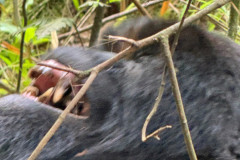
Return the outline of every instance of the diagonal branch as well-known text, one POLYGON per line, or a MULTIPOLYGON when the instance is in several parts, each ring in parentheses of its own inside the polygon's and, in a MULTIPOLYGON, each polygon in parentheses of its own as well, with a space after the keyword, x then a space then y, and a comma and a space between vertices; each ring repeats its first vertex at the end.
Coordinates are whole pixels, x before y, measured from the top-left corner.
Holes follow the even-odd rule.
POLYGON ((175 100, 179 115, 184 138, 187 148, 188 153, 191 160, 197 160, 197 158, 194 147, 192 141, 191 135, 189 129, 186 116, 185 113, 181 95, 177 79, 175 70, 169 45, 169 42, 168 37, 163 37, 165 38, 161 38, 161 43, 163 47, 163 53, 165 54, 167 66, 169 69, 169 76, 170 74, 172 88, 175 99, 175 100))
POLYGON ((138 0, 132 0, 132 1, 138 9, 142 14, 143 15, 148 17, 148 18, 152 19, 151 15, 150 15, 146 9, 144 8, 138 0))

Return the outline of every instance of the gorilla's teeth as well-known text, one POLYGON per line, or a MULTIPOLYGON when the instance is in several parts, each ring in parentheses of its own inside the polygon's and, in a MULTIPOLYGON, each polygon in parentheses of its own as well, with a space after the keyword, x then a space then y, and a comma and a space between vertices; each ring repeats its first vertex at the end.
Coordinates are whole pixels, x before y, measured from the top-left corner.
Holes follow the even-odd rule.
POLYGON ((54 88, 52 87, 50 88, 40 96, 38 97, 38 101, 44 103, 48 104, 48 103, 50 100, 53 93, 54 88))
POLYGON ((36 97, 39 93, 39 89, 36 87, 32 86, 28 86, 23 92, 23 94, 30 94, 28 95, 36 97))
POLYGON ((54 93, 53 98, 52 100, 54 104, 55 104, 60 101, 63 97, 66 90, 65 88, 61 87, 59 87, 59 89, 58 87, 54 93))

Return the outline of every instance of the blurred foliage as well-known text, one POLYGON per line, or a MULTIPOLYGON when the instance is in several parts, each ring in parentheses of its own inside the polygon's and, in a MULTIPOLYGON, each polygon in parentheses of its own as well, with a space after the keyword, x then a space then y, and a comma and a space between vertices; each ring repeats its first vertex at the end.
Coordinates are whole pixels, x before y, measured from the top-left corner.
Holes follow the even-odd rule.
MULTIPOLYGON (((13 16, 13 0, 0 0, 0 37, 1 35, 0 44, 0 81, 10 88, 15 90, 17 82, 17 77, 19 66, 19 51, 22 31, 26 31, 24 49, 23 74, 21 89, 29 85, 30 81, 27 75, 29 68, 35 65, 35 61, 37 58, 48 50, 51 42, 51 32, 56 30, 58 34, 66 33, 73 29, 73 24, 77 25, 87 12, 88 9, 100 5, 105 5, 98 1, 72 0, 28 0, 25 7, 26 9, 28 22, 27 27, 20 27, 15 24, 13 16)), ((224 7, 212 12, 208 15, 214 20, 210 20, 206 17, 201 18, 197 23, 202 26, 206 27, 210 30, 218 30, 225 33, 228 19, 230 5, 225 5, 224 7)), ((186 5, 186 1, 180 0, 170 0, 170 2, 162 14, 162 17, 180 20, 184 12, 186 5)), ((199 9, 201 10, 210 4, 215 0, 193 0, 192 5, 189 11, 188 16, 195 14, 199 9)), ((107 6, 106 16, 119 12, 120 0, 109 0, 107 6), (111 12, 107 11, 111 9, 111 12)), ((149 8, 148 11, 154 16, 160 16, 162 4, 160 4, 149 8)), ((23 25, 22 9, 22 0, 18 0, 19 4, 18 8, 21 16, 20 18, 23 25)), ((126 11, 134 7, 135 6, 126 0, 126 11)), ((126 17, 118 19, 119 24, 123 20, 132 16, 140 15, 136 13, 126 17)), ((0 96, 8 93, 0 87, 0 96)), ((147 0, 139 0, 143 3, 147 0)))

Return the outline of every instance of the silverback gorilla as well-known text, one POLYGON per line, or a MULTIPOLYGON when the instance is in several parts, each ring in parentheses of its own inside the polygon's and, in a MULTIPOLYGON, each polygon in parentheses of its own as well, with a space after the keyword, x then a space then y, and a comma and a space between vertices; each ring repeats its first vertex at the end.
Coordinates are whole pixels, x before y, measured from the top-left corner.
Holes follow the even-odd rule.
MULTIPOLYGON (((145 56, 141 56, 136 60, 123 60, 100 73, 86 94, 90 104, 90 117, 83 119, 69 115, 63 124, 38 157, 39 160, 132 160, 185 160, 189 159, 184 142, 177 111, 168 79, 162 101, 156 114, 149 124, 147 132, 151 133, 161 126, 172 125, 172 128, 159 133, 162 140, 150 139, 146 142, 141 142, 141 131, 143 124, 155 101, 161 81, 164 60, 161 53, 157 56, 147 56, 153 49, 146 49, 142 51, 145 56), (74 156, 84 150, 87 151, 81 156, 74 156)), ((212 33, 193 27, 189 27, 188 33, 185 29, 185 34, 181 34, 179 45, 174 55, 175 66, 178 70, 177 75, 193 142, 199 160, 229 160, 240 159, 240 102, 239 98, 240 92, 240 46, 228 39, 212 33)), ((38 143, 60 114, 61 110, 49 106, 18 95, 10 95, 0 99, 0 157, 4 160, 26 160, 38 143)), ((86 70, 114 56, 111 52, 71 47, 61 47, 48 53, 47 59, 54 59, 61 63, 75 69, 86 70)))

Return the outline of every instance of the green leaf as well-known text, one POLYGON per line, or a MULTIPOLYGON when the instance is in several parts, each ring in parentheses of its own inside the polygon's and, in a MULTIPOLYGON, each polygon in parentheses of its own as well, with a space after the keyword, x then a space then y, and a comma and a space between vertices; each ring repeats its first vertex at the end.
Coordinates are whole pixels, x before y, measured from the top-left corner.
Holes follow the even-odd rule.
POLYGON ((77 0, 72 0, 74 5, 77 10, 79 9, 79 1, 77 0))
POLYGON ((5 90, 0 88, 0 96, 6 95, 8 92, 5 90))
POLYGON ((46 24, 39 27, 39 29, 37 29, 36 34, 38 37, 39 38, 46 37, 44 36, 51 35, 49 34, 53 31, 57 31, 65 27, 70 26, 73 24, 73 20, 69 18, 58 18, 56 19, 55 19, 51 21, 46 24))
POLYGON ((7 58, 1 54, 0 55, 0 59, 4 61, 7 65, 11 65, 11 61, 7 58))
POLYGON ((27 10, 27 8, 32 6, 34 4, 34 0, 27 0, 25 7, 27 10))
POLYGON ((30 85, 32 80, 29 78, 25 78, 23 82, 22 83, 23 87, 29 86, 30 85))
POLYGON ((20 55, 15 55, 17 54, 12 52, 12 51, 4 49, 2 49, 2 51, 0 53, 0 58, 9 66, 16 62, 17 60, 18 62, 19 56, 20 55))
POLYGON ((109 6, 103 3, 96 1, 88 1, 86 2, 79 7, 79 8, 90 7, 97 7, 98 5, 102 7, 104 6, 109 7, 109 6))
POLYGON ((36 27, 30 27, 26 29, 24 41, 26 42, 24 43, 29 43, 35 36, 36 27))
POLYGON ((51 37, 45 37, 43 38, 37 39, 33 41, 33 45, 37 45, 49 42, 51 41, 50 38, 51 37))
POLYGON ((203 3, 200 7, 201 10, 214 2, 212 1, 214 0, 204 1, 201 0, 199 1, 203 3))
POLYGON ((210 22, 208 29, 209 31, 213 31, 215 28, 215 24, 211 23, 210 22))
POLYGON ((19 29, 20 28, 10 23, 0 21, 0 31, 12 34, 15 34, 19 29))
POLYGON ((106 3, 109 4, 110 3, 121 2, 121 0, 110 0, 106 3))
POLYGON ((35 64, 35 63, 29 60, 30 59, 25 59, 23 66, 23 68, 25 68, 27 70, 36 65, 35 64))

